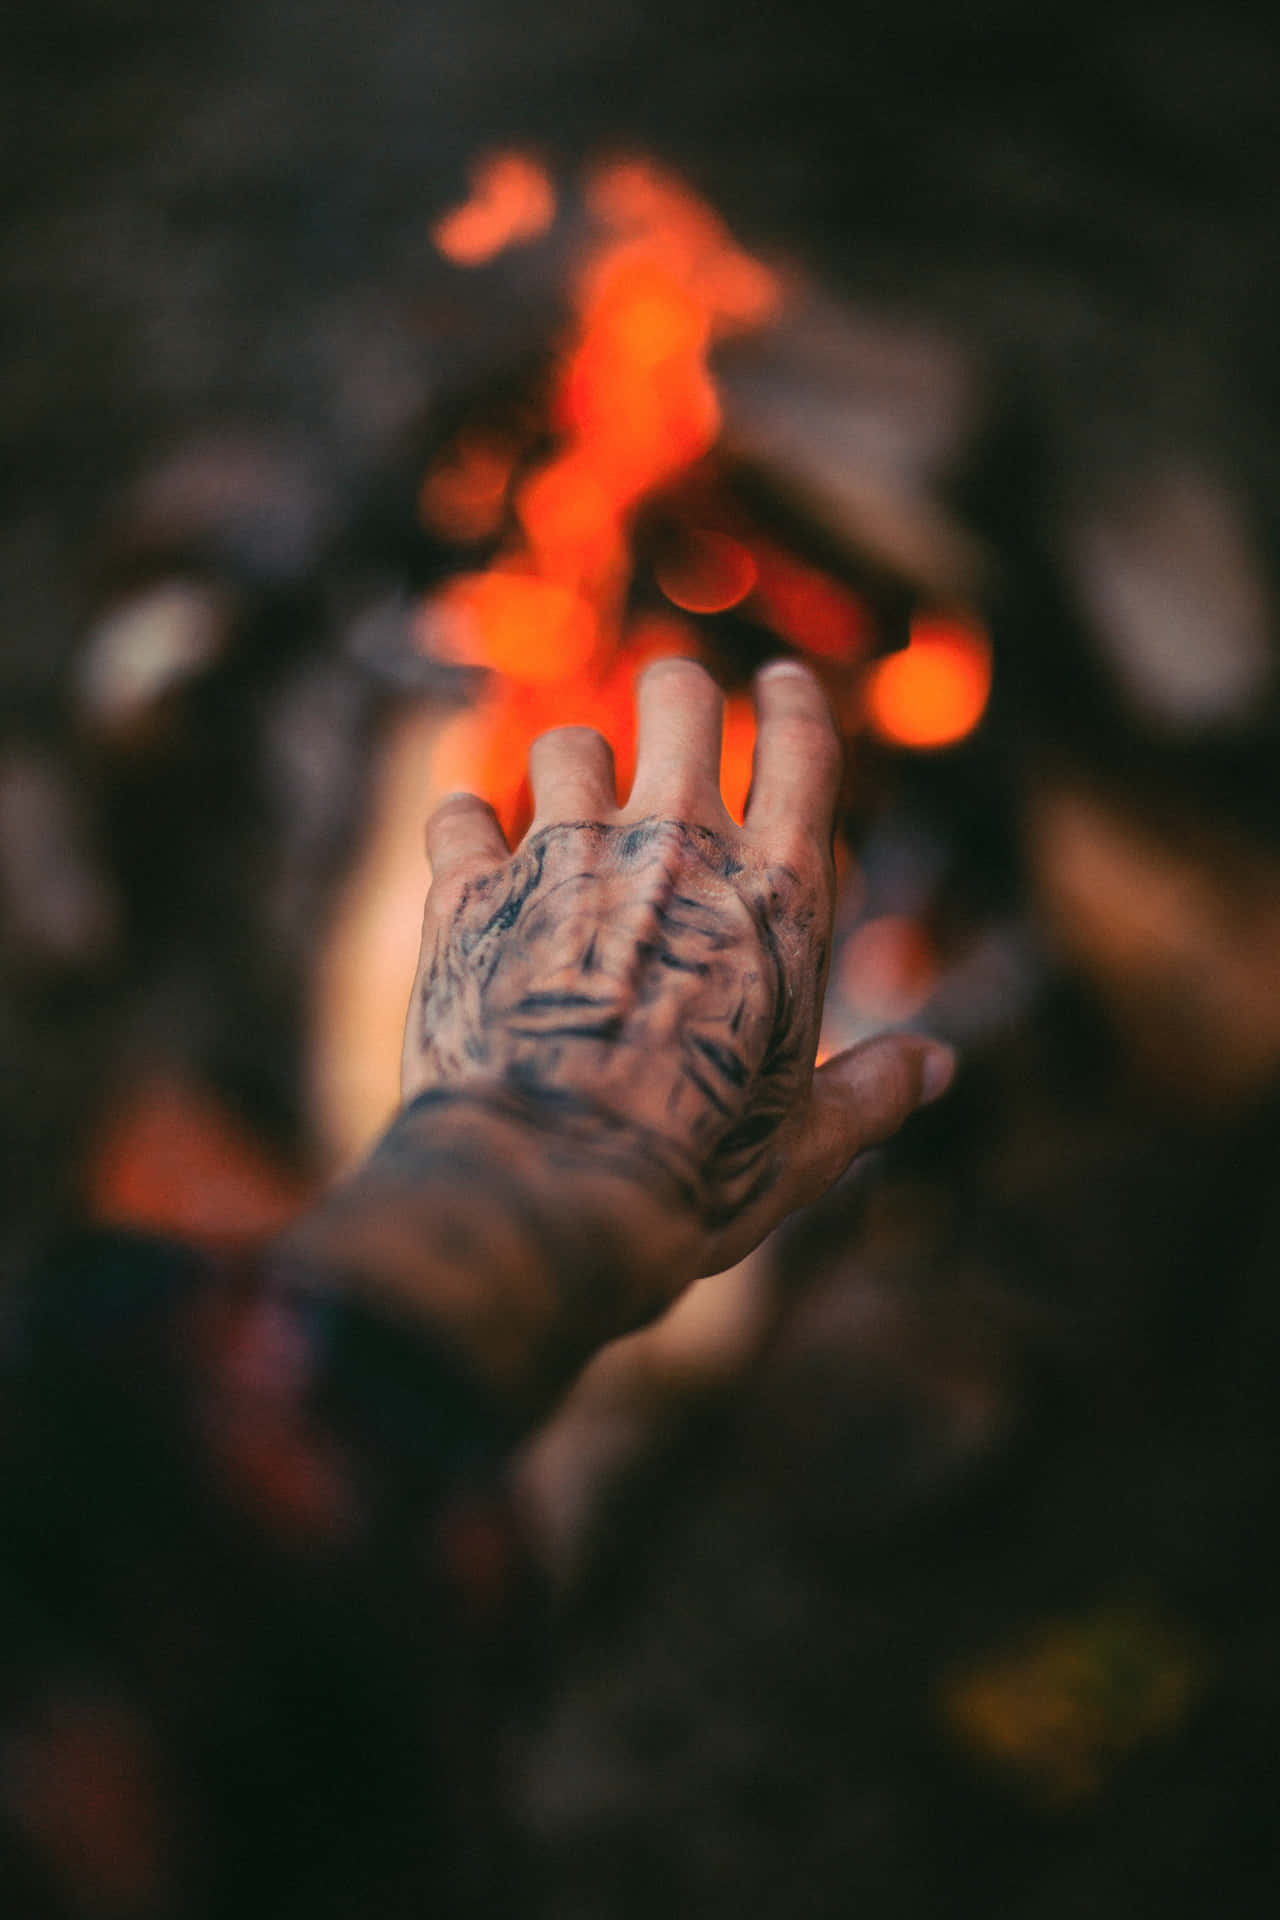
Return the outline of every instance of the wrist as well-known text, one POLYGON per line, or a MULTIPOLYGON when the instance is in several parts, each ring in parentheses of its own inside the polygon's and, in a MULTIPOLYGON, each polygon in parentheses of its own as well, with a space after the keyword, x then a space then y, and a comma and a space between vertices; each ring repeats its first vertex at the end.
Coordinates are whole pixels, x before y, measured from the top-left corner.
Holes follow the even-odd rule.
POLYGON ((341 1274, 360 1297, 433 1328, 486 1386, 513 1405, 535 1413, 553 1397, 599 1346, 653 1317, 696 1268, 696 1204, 662 1147, 575 1094, 474 1081, 427 1090, 403 1109, 362 1167, 287 1232, 286 1251, 341 1274))

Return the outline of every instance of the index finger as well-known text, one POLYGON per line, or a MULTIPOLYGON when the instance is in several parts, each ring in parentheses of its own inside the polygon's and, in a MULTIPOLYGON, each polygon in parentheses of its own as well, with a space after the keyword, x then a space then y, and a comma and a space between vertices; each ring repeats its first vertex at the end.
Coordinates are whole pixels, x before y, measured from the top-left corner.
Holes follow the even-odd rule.
POLYGON ((433 886, 487 865, 496 866, 510 857, 510 849, 492 807, 478 796, 468 792, 456 792, 446 796, 437 804, 425 827, 426 852, 431 868, 433 886))
POLYGON ((756 700, 758 724, 750 797, 743 825, 753 833, 798 832, 814 836, 827 849, 843 770, 843 748, 826 695, 813 673, 798 661, 784 660, 767 665, 756 678, 756 700))

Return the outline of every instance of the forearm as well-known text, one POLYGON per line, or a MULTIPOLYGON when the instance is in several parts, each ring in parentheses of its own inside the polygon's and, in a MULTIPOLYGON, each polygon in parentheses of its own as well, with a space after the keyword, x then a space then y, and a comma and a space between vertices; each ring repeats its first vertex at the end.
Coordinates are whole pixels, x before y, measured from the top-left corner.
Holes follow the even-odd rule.
POLYGON ((441 1340, 517 1423, 541 1414, 599 1346, 645 1321, 693 1269, 688 1226, 693 1200, 659 1144, 613 1124, 607 1112, 583 1102, 478 1083, 429 1092, 402 1111, 364 1165, 282 1235, 278 1252, 314 1286, 333 1284, 441 1340))

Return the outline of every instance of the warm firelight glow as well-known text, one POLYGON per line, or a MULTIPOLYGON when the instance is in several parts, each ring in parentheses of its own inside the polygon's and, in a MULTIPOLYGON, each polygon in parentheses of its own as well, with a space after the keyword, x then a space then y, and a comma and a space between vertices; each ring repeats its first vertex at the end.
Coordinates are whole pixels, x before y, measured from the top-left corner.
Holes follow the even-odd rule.
MULTIPOLYGON (((656 652, 698 652, 697 631, 677 620, 625 620, 632 565, 631 522, 641 504, 712 450, 720 430, 720 405, 708 364, 712 346, 724 333, 761 325, 776 313, 782 295, 774 275, 739 248, 715 213, 682 185, 640 161, 598 168, 583 196, 598 232, 573 281, 575 323, 550 395, 549 422, 559 436, 555 452, 517 484, 513 526, 489 570, 452 581, 423 611, 423 644, 458 661, 492 668, 498 677, 478 706, 445 728, 437 755, 440 787, 470 786, 490 798, 507 828, 515 831, 528 813, 523 770, 529 743, 548 726, 574 723, 595 725, 613 744, 623 793, 631 778, 633 676, 656 652)), ((473 198, 436 230, 437 245, 467 265, 532 232, 530 207, 545 224, 555 209, 549 185, 539 200, 531 164, 509 155, 476 171, 473 198)), ((419 507, 428 526, 475 539, 502 526, 514 468, 466 446, 453 450, 425 481, 419 507)), ((743 544, 719 533, 698 533, 660 581, 673 603, 695 613, 720 610, 746 598, 756 583, 756 562, 743 544)), ((749 785, 752 729, 748 702, 730 702, 724 766, 728 803, 741 809, 749 785)))
POLYGON ((659 254, 698 298, 706 310, 739 327, 757 328, 778 317, 783 293, 775 273, 736 245, 714 210, 680 182, 642 159, 612 161, 596 169, 587 186, 586 201, 601 223, 618 234, 639 236, 651 254, 659 254))
POLYGON ((543 577, 585 589, 605 606, 626 575, 627 550, 613 492, 598 464, 585 451, 556 460, 533 475, 519 492, 518 514, 532 564, 543 577))
POLYGON ((709 614, 729 609, 744 600, 757 582, 757 565, 750 550, 740 542, 724 534, 698 531, 685 534, 678 547, 665 557, 656 568, 656 579, 665 596, 676 606, 692 613, 709 614))
POLYGON ((865 921, 847 938, 838 960, 840 990, 851 1010, 863 1019, 891 1022, 907 1021, 925 1006, 936 982, 938 969, 935 951, 923 927, 909 916, 885 915, 865 921))
POLYGON ((427 530, 445 539, 462 542, 485 539, 500 528, 517 452, 516 447, 493 436, 464 435, 447 455, 428 473, 419 492, 419 516, 427 530))
MULTIPOLYGON (((425 525, 460 542, 502 536, 491 565, 450 581, 422 611, 423 644, 459 662, 490 668, 496 677, 477 707, 445 727, 438 752, 441 785, 479 789, 513 832, 528 816, 525 759, 532 740, 549 725, 595 725, 615 746, 621 791, 626 792, 634 746, 631 701, 635 671, 655 651, 700 651, 696 629, 680 621, 628 620, 633 521, 643 504, 684 478, 715 447, 722 419, 709 356, 723 335, 772 321, 783 298, 777 277, 740 249, 716 214, 682 184, 639 160, 596 168, 582 194, 595 234, 571 281, 573 323, 548 396, 545 424, 557 435, 553 452, 517 477, 522 448, 496 437, 461 437, 426 476, 418 505, 425 525)), ((656 563, 656 582, 674 608, 704 616, 740 605, 790 647, 839 671, 859 666, 869 648, 872 620, 856 594, 766 537, 694 512, 656 563)), ((962 739, 978 724, 989 696, 992 657, 986 635, 972 619, 934 614, 914 621, 909 649, 873 665, 844 718, 904 747, 937 748, 962 739)), ((555 215, 555 194, 537 162, 507 153, 476 168, 471 199, 437 227, 437 242, 451 259, 470 264, 542 230, 555 215)), ((754 727, 749 701, 738 695, 728 703, 722 775, 727 806, 740 815, 748 792, 754 727)))
POLYGON ((721 428, 719 404, 707 365, 712 317, 661 258, 650 258, 640 242, 634 242, 589 268, 582 285, 584 336, 565 369, 556 415, 580 455, 587 453, 618 514, 632 508, 645 495, 709 451, 721 428))
POLYGON ((754 706, 750 698, 743 695, 735 695, 726 700, 720 772, 721 793, 726 807, 737 823, 742 821, 750 788, 756 733, 754 706))
POLYGON ((955 744, 972 732, 982 718, 990 694, 992 665, 990 641, 976 620, 955 616, 927 615, 913 620, 909 647, 877 663, 868 676, 865 689, 865 716, 873 731, 889 743, 914 748, 938 748, 955 744))
POLYGON ((455 264, 468 267, 483 264, 513 244, 526 243, 538 237, 552 224, 556 209, 555 191, 544 167, 530 155, 509 152, 490 155, 479 161, 471 172, 471 193, 466 201, 442 217, 432 229, 432 238, 439 252, 455 264))
POLYGON ((111 1112, 90 1154, 85 1205, 96 1225, 180 1236, 212 1244, 249 1241, 281 1229, 308 1198, 305 1181, 276 1162, 237 1119, 198 1084, 153 1077, 138 1086, 111 1112))
POLYGON ((459 576, 446 587, 436 603, 438 649, 463 664, 486 666, 519 682, 563 682, 582 672, 592 658, 597 637, 591 605, 570 586, 513 569, 496 569, 492 572, 459 576))
POLYGON ((757 575, 753 605, 762 618, 780 635, 799 650, 844 667, 855 663, 868 645, 870 620, 860 600, 829 576, 804 563, 771 542, 757 541, 753 549, 757 575))

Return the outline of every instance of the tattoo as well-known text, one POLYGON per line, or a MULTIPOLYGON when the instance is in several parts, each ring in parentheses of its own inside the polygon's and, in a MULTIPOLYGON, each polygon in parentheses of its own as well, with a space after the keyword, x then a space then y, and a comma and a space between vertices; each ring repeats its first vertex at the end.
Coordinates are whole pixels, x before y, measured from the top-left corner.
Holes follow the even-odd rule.
POLYGON ((693 1211, 706 1228, 717 1228, 769 1188, 778 1175, 778 1132, 804 1092, 814 1059, 825 959, 825 909, 818 884, 763 859, 711 829, 665 818, 625 826, 581 821, 546 827, 500 870, 474 878, 436 908, 411 1015, 408 1091, 420 1093, 416 1104, 488 1103, 533 1118, 550 1155, 564 1151, 656 1186, 670 1202, 693 1211))

